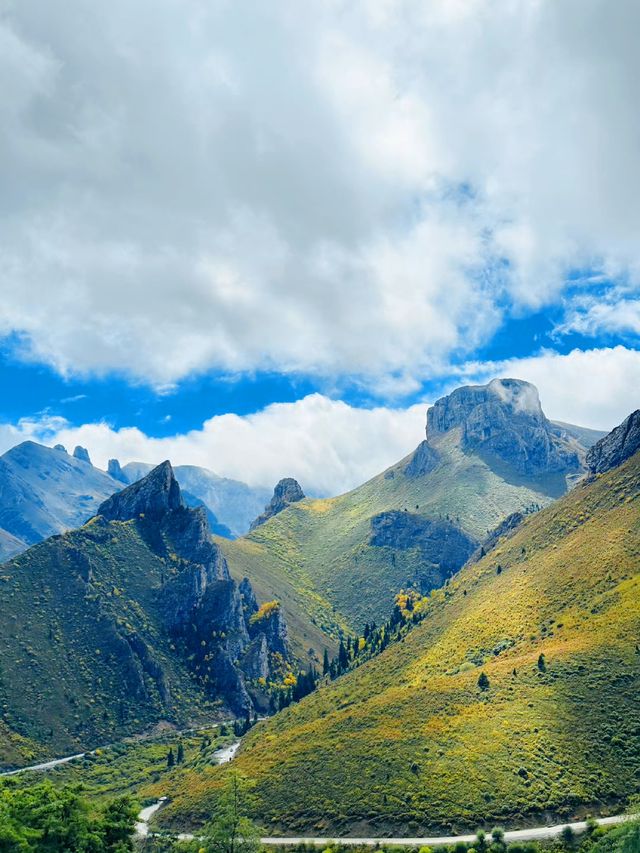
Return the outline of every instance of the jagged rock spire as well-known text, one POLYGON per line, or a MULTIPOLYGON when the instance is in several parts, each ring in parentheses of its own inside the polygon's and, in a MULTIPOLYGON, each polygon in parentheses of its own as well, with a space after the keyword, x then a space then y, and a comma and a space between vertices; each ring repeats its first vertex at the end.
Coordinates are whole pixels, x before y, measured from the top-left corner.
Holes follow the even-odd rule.
POLYGON ((126 477, 122 469, 118 459, 109 459, 108 464, 107 473, 114 479, 124 483, 128 482, 126 477))
POLYGON ((279 481, 275 487, 273 496, 269 504, 265 507, 265 511, 252 522, 249 530, 253 530, 284 509, 292 503, 299 501, 305 498, 305 494, 297 481, 293 478, 284 478, 279 481))
POLYGON ((77 459, 85 462, 91 465, 91 460, 87 449, 81 446, 76 446, 73 453, 73 457, 77 459))
POLYGON ((152 470, 146 477, 110 497, 98 508, 98 514, 109 520, 115 520, 124 521, 133 519, 142 515, 154 519, 161 518, 171 511, 184 507, 179 486, 169 461, 165 461, 152 470))
POLYGON ((460 443, 463 450, 483 453, 508 464, 519 473, 531 476, 552 473, 566 473, 579 470, 580 461, 574 447, 569 444, 543 413, 537 390, 531 383, 516 379, 496 379, 483 386, 465 386, 440 399, 429 409, 427 417, 427 440, 431 443, 444 434, 456 429, 460 430, 460 443))

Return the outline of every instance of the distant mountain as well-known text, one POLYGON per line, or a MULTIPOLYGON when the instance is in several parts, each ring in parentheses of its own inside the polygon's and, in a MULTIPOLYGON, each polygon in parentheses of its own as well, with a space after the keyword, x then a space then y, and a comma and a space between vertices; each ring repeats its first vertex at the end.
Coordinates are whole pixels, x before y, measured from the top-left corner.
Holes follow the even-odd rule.
POLYGON ((582 447, 588 449, 603 437, 607 435, 607 431, 597 430, 578 426, 559 421, 550 421, 554 426, 578 440, 582 447))
MULTIPOLYGON (((423 836, 472 832, 479 826, 561 822, 625 806, 626 798, 636 793, 640 776, 640 558, 640 452, 625 440, 639 420, 635 417, 603 440, 593 460, 623 463, 584 481, 559 500, 497 537, 485 555, 466 564, 445 586, 420 603, 422 619, 397 642, 392 637, 386 650, 257 727, 247 737, 234 765, 250 779, 257 819, 274 834, 423 836)), ((171 800, 161 822, 195 825, 199 815, 208 814, 219 780, 198 771, 187 774, 165 791, 171 800)), ((509 446, 491 431, 479 434, 485 450, 509 456, 509 446)), ((520 469, 531 461, 531 453, 519 444, 530 423, 511 441, 520 469)), ((533 444, 555 462, 568 458, 563 448, 548 448, 542 435, 533 444)), ((454 469, 446 462, 452 491, 463 468, 454 469)), ((475 415, 468 414, 472 440, 477 434, 475 415)), ((281 523, 291 507, 263 528, 281 523)), ((491 490, 485 490, 479 499, 492 502, 491 490)), ((460 417, 442 427, 459 429, 460 417)), ((441 442, 435 447, 442 455, 451 451, 441 442)), ((407 609, 405 617, 411 623, 415 609, 407 609)), ((363 595, 367 579, 357 589, 363 595)))
POLYGON ((502 379, 483 386, 463 387, 438 401, 427 413, 427 437, 412 454, 349 493, 332 499, 303 499, 291 504, 235 542, 220 542, 234 577, 248 576, 258 592, 275 594, 282 603, 293 631, 315 649, 317 644, 305 626, 311 624, 335 640, 343 630, 360 629, 368 621, 386 618, 396 592, 410 585, 424 592, 441 586, 505 518, 514 512, 527 513, 546 505, 566 492, 584 473, 585 448, 568 429, 561 429, 545 418, 535 386, 518 380, 502 379))
POLYGON ((289 670, 289 641, 283 614, 275 602, 260 608, 248 580, 239 585, 230 577, 224 556, 211 537, 204 508, 187 508, 169 462, 152 470, 145 478, 108 498, 98 509, 98 514, 80 529, 47 539, 0 567, 0 714, 0 760, 11 760, 20 747, 17 736, 45 746, 49 752, 69 752, 141 732, 162 720, 178 724, 264 710, 268 701, 263 685, 281 679, 289 670))
MULTIPOLYGON (((263 510, 271 495, 267 489, 251 487, 240 481, 222 477, 207 469, 197 466, 183 465, 174 467, 175 473, 183 491, 206 506, 210 513, 214 532, 226 537, 234 537, 242 535, 248 531, 251 523, 263 510)), ((116 464, 112 470, 120 472, 126 482, 131 483, 146 475, 153 467, 150 463, 131 462, 121 467, 115 459, 111 461, 116 464)))
POLYGON ((122 487, 121 483, 91 465, 86 450, 77 447, 72 457, 60 446, 53 449, 27 440, 8 451, 0 459, 0 561, 5 559, 50 536, 79 526, 94 514, 103 500, 122 487))

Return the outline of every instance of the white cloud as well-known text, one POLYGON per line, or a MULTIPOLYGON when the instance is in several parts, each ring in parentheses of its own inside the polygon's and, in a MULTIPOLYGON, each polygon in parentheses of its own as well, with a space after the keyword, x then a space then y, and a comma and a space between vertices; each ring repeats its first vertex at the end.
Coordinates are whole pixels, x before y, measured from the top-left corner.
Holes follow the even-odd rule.
MULTIPOLYGON (((78 444, 88 448, 94 464, 105 469, 109 458, 157 463, 167 458, 174 464, 196 464, 256 486, 272 487, 282 476, 295 476, 309 494, 336 495, 359 485, 410 453, 424 437, 427 403, 422 402, 406 408, 358 408, 316 393, 292 403, 275 403, 251 415, 226 414, 210 418, 197 430, 167 438, 151 438, 136 428, 114 429, 105 423, 94 423, 73 427, 60 418, 25 419, 14 425, 0 425, 0 453, 28 437, 51 445, 62 442, 70 451, 78 444)), ((470 362, 459 368, 455 385, 484 382, 500 377, 516 377, 533 383, 539 390, 542 407, 548 417, 596 429, 610 430, 640 405, 640 352, 621 347, 584 351, 576 350, 566 355, 546 351, 534 357, 484 364, 470 362)))
MULTIPOLYGON (((54 434, 48 428, 43 435, 48 444, 63 443, 70 451, 77 444, 87 447, 94 464, 105 469, 109 458, 118 458, 122 464, 132 460, 158 463, 167 458, 174 464, 192 464, 206 467, 221 475, 239 479, 250 484, 271 487, 283 476, 294 476, 308 492, 321 495, 337 494, 358 485, 411 452, 424 437, 427 404, 421 403, 405 409, 376 408, 363 410, 315 393, 293 403, 272 404, 260 412, 245 416, 230 414, 214 417, 205 422, 202 429, 169 438, 150 438, 136 428, 115 430, 103 423, 89 424, 74 428, 58 424, 54 434)), ((16 431, 7 437, 6 446, 16 444, 16 431)))
POLYGON ((24 357, 47 362, 64 374, 117 371, 163 386, 197 371, 299 370, 333 379, 350 375, 385 393, 406 390, 485 340, 511 307, 543 306, 561 294, 567 268, 594 266, 626 277, 633 292, 639 278, 640 175, 636 147, 640 126, 636 97, 640 58, 636 45, 640 8, 633 0, 530 2, 386 0, 382 2, 235 3, 194 0, 119 0, 106 4, 69 0, 62 8, 32 0, 1 0, 0 69, 6 84, 0 93, 0 223, 0 333, 18 332, 24 357))

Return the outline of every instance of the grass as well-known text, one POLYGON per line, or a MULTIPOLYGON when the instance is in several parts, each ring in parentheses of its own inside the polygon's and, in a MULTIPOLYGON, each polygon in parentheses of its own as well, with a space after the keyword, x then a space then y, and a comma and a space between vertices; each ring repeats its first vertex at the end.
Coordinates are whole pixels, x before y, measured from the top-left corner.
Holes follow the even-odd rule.
POLYGON ((480 540, 510 513, 536 505, 547 505, 559 484, 513 477, 507 480, 505 470, 498 473, 478 456, 463 454, 453 433, 440 439, 441 465, 427 475, 411 478, 403 473, 410 456, 351 492, 336 498, 317 500, 307 499, 292 505, 247 536, 235 541, 217 539, 226 556, 232 573, 238 580, 247 575, 263 600, 275 597, 281 600, 299 656, 304 657, 310 645, 317 649, 328 642, 333 648, 341 632, 361 628, 368 619, 383 620, 387 615, 396 592, 409 585, 424 586, 425 567, 419 548, 400 550, 369 545, 372 517, 387 510, 405 510, 432 518, 449 518, 471 536, 480 540))
POLYGON ((149 548, 135 522, 91 522, 80 530, 50 539, 0 567, 0 715, 0 754, 4 765, 20 764, 34 756, 67 754, 144 731, 163 719, 180 727, 224 716, 220 704, 206 700, 192 677, 185 662, 176 655, 163 628, 161 596, 157 595, 167 574, 172 571, 171 560, 161 558, 149 548), (147 674, 141 674, 123 637, 134 631, 142 639, 164 672, 171 691, 166 701, 160 696, 157 683, 147 674), (39 749, 29 753, 32 742, 42 745, 39 749))
MULTIPOLYGON (((425 620, 387 651, 252 730, 234 764, 254 782, 255 815, 268 832, 437 834, 473 830, 479 825, 537 823, 553 817, 560 821, 615 807, 640 788, 640 453, 623 466, 576 490, 532 517, 479 562, 468 564, 447 587, 432 593, 425 620), (483 671, 489 679, 489 689, 481 690, 477 681, 483 671)), ((223 770, 186 773, 168 793, 174 801, 161 815, 164 823, 191 824, 214 809, 223 770)))

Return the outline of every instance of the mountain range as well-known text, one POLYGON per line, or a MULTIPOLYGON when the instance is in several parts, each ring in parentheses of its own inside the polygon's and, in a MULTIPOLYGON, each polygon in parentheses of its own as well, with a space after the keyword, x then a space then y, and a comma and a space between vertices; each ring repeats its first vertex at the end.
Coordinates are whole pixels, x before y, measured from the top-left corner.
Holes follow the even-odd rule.
MULTIPOLYGON (((121 467, 117 460, 110 460, 107 473, 94 467, 86 448, 76 447, 71 456, 62 445, 50 448, 32 441, 25 441, 9 450, 0 457, 0 563, 52 535, 76 528, 94 515, 100 503, 115 492, 145 476, 155 466, 145 463, 130 463, 121 467)), ((269 498, 269 490, 250 487, 242 482, 220 477, 207 469, 195 466, 178 466, 176 473, 182 488, 183 497, 188 506, 204 506, 213 532, 224 537, 232 538, 248 531, 251 523, 262 511, 269 498)))
POLYGON ((95 513, 100 503, 123 485, 92 465, 85 449, 78 446, 70 456, 63 447, 49 448, 31 441, 26 441, 7 451, 0 459, 0 560, 5 559, 50 536, 79 526, 95 513))
MULTIPOLYGON (((506 531, 428 597, 397 598, 409 630, 389 637, 384 651, 352 669, 250 732, 236 761, 237 769, 248 776, 254 794, 256 816, 273 832, 373 835, 392 833, 413 836, 467 832, 483 825, 557 822, 609 808, 639 789, 640 768, 640 409, 588 451, 585 477, 568 494, 506 531)), ((177 778, 170 791, 171 805, 161 814, 164 825, 195 824, 214 809, 220 780, 191 771, 177 778)), ((503 438, 492 432, 482 434, 482 453, 503 454, 503 438)), ((572 447, 562 444, 555 459, 564 466, 572 447)), ((449 429, 446 411, 437 415, 436 424, 449 429)), ((478 434, 474 417, 468 434, 472 443, 478 434)), ((543 435, 535 444, 550 458, 543 435)))

